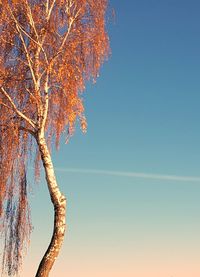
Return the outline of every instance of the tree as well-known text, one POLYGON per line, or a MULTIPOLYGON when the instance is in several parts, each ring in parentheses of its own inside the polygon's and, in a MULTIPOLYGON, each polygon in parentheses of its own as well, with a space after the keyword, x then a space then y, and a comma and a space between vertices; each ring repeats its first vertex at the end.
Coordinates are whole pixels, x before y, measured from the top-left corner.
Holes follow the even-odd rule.
POLYGON ((107 6, 107 0, 0 0, 0 7, 0 136, 0 203, 1 231, 4 236, 3 271, 10 276, 16 275, 21 267, 24 251, 28 246, 31 229, 30 212, 28 202, 27 179, 27 171, 28 163, 31 157, 34 162, 36 179, 39 174, 41 160, 42 162, 50 195, 54 208, 54 229, 51 241, 47 250, 41 261, 36 276, 48 276, 62 244, 65 231, 65 220, 66 198, 60 191, 55 176, 50 149, 52 144, 58 145, 62 133, 67 129, 67 138, 73 134, 77 120, 84 132, 87 126, 84 111, 82 95, 87 81, 96 79, 101 65, 109 53, 109 41, 105 26, 105 17, 107 6))

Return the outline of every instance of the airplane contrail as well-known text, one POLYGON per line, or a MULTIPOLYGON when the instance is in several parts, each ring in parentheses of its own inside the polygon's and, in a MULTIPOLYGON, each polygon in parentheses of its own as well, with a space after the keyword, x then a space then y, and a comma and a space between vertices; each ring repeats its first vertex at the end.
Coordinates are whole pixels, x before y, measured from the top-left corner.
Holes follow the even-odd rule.
POLYGON ((175 181, 186 182, 200 182, 200 177, 198 176, 180 176, 174 175, 156 174, 152 174, 140 172, 135 172, 117 171, 103 170, 91 169, 71 168, 62 168, 57 167, 55 170, 61 172, 77 173, 90 174, 106 175, 115 176, 127 177, 136 178, 150 179, 161 180, 175 181))

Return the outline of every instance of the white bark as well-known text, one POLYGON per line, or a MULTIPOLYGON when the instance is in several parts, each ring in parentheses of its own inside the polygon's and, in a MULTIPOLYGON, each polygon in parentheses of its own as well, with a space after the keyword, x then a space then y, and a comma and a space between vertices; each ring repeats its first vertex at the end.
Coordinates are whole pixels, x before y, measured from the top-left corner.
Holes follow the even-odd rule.
POLYGON ((45 139, 43 135, 39 134, 37 139, 39 148, 41 155, 42 160, 45 171, 46 179, 48 187, 52 202, 54 206, 54 228, 52 238, 48 248, 40 264, 37 272, 35 277, 45 277, 49 276, 49 273, 58 255, 63 242, 66 226, 65 218, 66 208, 66 200, 65 196, 61 193, 57 184, 52 161, 45 139))

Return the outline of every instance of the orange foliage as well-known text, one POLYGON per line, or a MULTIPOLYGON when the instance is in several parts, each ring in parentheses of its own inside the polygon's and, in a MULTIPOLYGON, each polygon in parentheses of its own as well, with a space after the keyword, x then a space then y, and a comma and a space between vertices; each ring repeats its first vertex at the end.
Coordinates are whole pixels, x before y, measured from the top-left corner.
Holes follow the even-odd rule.
POLYGON ((43 130, 49 142, 55 141, 58 146, 62 132, 67 129, 70 137, 73 133, 77 119, 79 119, 81 128, 85 132, 87 127, 82 96, 87 81, 96 79, 101 65, 109 53, 109 41, 105 26, 105 16, 107 5, 107 0, 1 0, 0 5, 0 41, 1 45, 0 52, 0 177, 0 214, 5 238, 4 265, 10 275, 17 273, 21 255, 23 243, 28 236, 31 228, 28 214, 29 210, 27 201, 26 180, 27 163, 31 153, 36 149, 36 171, 38 175, 37 135, 43 130), (20 239, 20 247, 16 241, 16 237, 20 239), (13 217, 18 218, 13 221, 13 217))

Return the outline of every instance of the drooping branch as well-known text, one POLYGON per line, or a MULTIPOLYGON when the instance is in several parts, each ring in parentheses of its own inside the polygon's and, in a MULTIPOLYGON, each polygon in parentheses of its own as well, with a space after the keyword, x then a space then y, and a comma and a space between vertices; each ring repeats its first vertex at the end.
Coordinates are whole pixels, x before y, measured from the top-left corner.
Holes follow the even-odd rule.
MULTIPOLYGON (((27 195, 27 186, 26 171, 23 167, 24 172, 20 172, 20 178, 19 187, 17 188, 13 187, 14 183, 9 188, 7 194, 8 200, 6 204, 6 209, 5 220, 3 224, 6 231, 4 235, 4 239, 5 241, 3 255, 2 267, 3 271, 7 270, 9 276, 16 276, 22 263, 23 253, 25 249, 22 248, 27 247, 29 243, 30 232, 32 228, 30 220, 30 210, 27 195)), ((13 173, 11 173, 11 179, 14 179, 13 173)))

